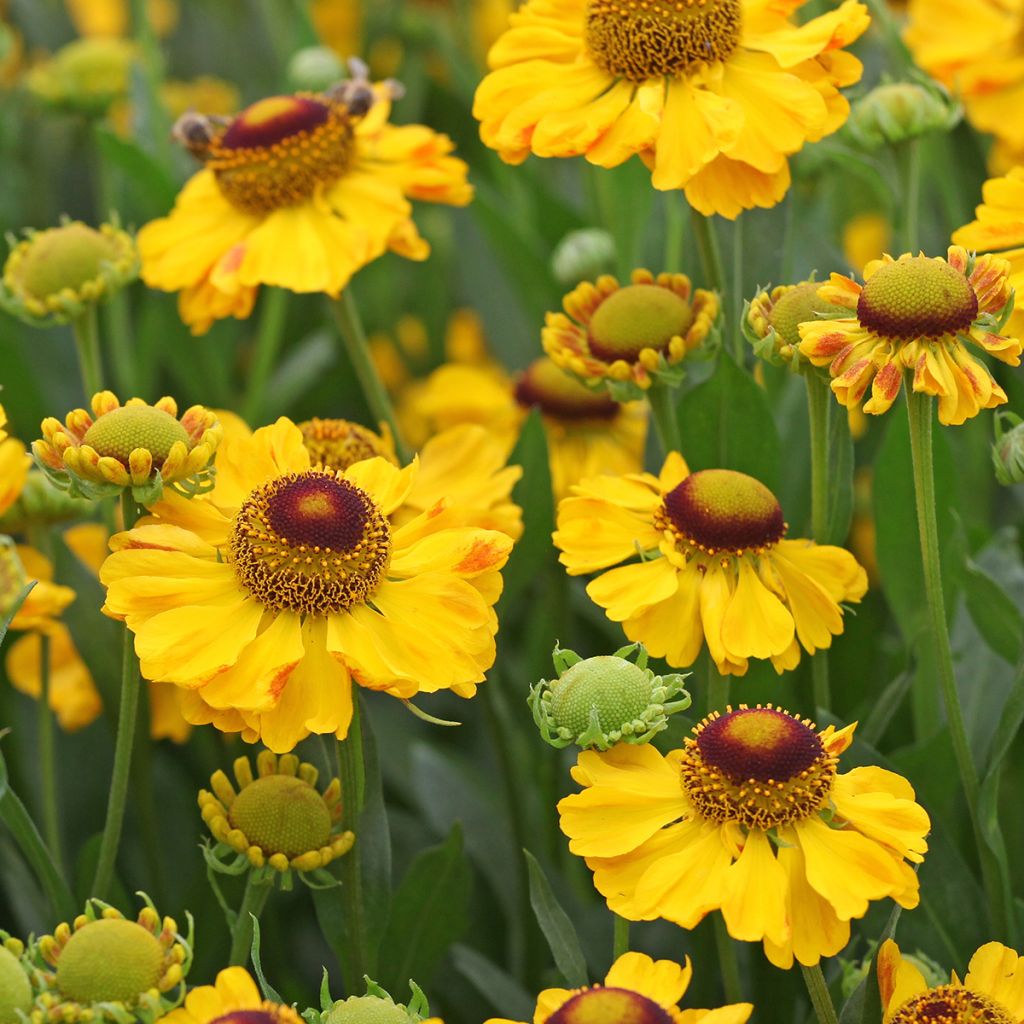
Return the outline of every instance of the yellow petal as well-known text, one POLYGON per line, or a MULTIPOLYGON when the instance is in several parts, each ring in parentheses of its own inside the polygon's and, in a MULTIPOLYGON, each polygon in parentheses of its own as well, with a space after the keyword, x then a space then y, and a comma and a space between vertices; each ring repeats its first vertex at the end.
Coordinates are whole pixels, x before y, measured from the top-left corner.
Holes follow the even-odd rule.
POLYGON ((794 633, 794 621, 790 612, 775 595, 763 585, 748 557, 739 557, 738 562, 738 577, 737 584, 723 615, 721 636, 723 645, 733 658, 765 658, 782 653, 790 646, 794 633))
POLYGON ((789 936, 789 925, 786 918, 787 888, 787 874, 774 855, 771 843, 763 832, 750 831, 740 856, 726 871, 726 889, 721 908, 730 936, 743 941, 759 941, 765 937, 776 943, 785 942, 789 936))
POLYGON ((619 957, 612 966, 605 978, 605 986, 626 989, 643 995, 667 1009, 676 1007, 689 985, 692 975, 692 969, 688 957, 684 967, 671 960, 655 960, 643 953, 627 952, 619 957))
POLYGON ((604 609, 612 621, 620 622, 632 618, 649 607, 671 599, 677 590, 679 571, 667 558, 658 557, 648 561, 630 564, 609 570, 592 581, 587 587, 587 593, 596 604, 604 609))

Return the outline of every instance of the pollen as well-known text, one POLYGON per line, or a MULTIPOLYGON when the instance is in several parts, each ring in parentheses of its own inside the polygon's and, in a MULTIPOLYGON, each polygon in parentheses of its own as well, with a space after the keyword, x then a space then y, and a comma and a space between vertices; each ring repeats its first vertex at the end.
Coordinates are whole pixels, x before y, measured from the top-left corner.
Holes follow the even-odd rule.
POLYGON ((656 284, 641 283, 628 285, 611 293, 594 312, 589 328, 589 348, 594 355, 606 360, 635 360, 644 349, 665 352, 674 338, 683 338, 692 324, 694 317, 693 309, 689 301, 672 289, 656 284))
POLYGON ((637 82, 664 76, 679 76, 700 66, 726 60, 739 44, 741 23, 741 0, 589 0, 586 10, 584 35, 587 47, 594 62, 610 73, 637 82))
POLYGON ((91 921, 73 933, 60 953, 56 971, 56 983, 65 998, 82 1004, 114 1002, 133 1003, 143 994, 157 988, 165 969, 165 949, 154 934, 138 923, 120 918, 107 918, 91 921))
POLYGON ((547 1024, 672 1024, 673 1016, 655 1001, 632 990, 613 987, 594 986, 573 996, 547 1018, 547 1024))
POLYGON ((822 319, 831 319, 851 316, 850 309, 820 299, 818 295, 819 282, 807 281, 786 290, 771 309, 769 320, 782 342, 795 348, 800 345, 799 324, 822 319))
POLYGON ((341 611, 364 601, 375 591, 391 559, 390 523, 368 494, 332 471, 318 469, 277 478, 253 490, 238 511, 231 533, 230 546, 237 577, 256 599, 272 610, 291 610, 301 614, 324 615, 341 611))
POLYGON ((397 460, 384 439, 368 428, 344 419, 313 419, 297 424, 303 436, 303 443, 313 463, 335 471, 341 471, 358 462, 375 457, 383 457, 396 464, 397 460))
POLYGON ((281 852, 290 859, 312 850, 318 850, 328 844, 332 824, 330 812, 318 791, 303 779, 293 776, 275 774, 260 778, 242 789, 230 807, 229 820, 232 827, 242 830, 251 845, 257 846, 268 856, 281 852))
POLYGON ((902 1005, 890 1019, 890 1024, 1011 1024, 1017 1019, 1008 1010, 991 998, 957 985, 947 984, 918 994, 902 1005))
POLYGON ((179 420, 162 409, 144 405, 126 405, 101 415, 85 432, 82 443, 91 447, 101 456, 113 457, 126 465, 132 452, 137 449, 146 449, 152 454, 154 467, 160 468, 174 444, 181 441, 188 448, 191 443, 189 434, 179 420))
POLYGON ((965 275, 942 259, 922 256, 911 257, 905 256, 894 262, 882 264, 865 282, 857 306, 857 317, 863 326, 884 337, 905 340, 921 338, 937 338, 966 330, 978 315, 978 298, 965 275))
POLYGON ((684 790, 705 819, 721 822, 737 821, 746 827, 763 831, 813 816, 827 801, 836 772, 836 758, 827 753, 812 723, 770 706, 732 709, 722 716, 714 712, 694 729, 694 737, 687 739, 681 762, 681 781, 684 790))
POLYGON ((728 552, 738 554, 766 549, 784 537, 786 527, 781 506, 773 493, 758 480, 740 472, 720 468, 692 473, 664 497, 663 505, 655 518, 671 533, 682 550, 694 547, 709 554, 728 552))
POLYGON ((515 389, 516 401, 524 408, 539 408, 542 413, 560 420, 610 419, 618 413, 618 404, 604 391, 592 390, 556 365, 550 358, 542 357, 531 363, 518 380, 515 389))

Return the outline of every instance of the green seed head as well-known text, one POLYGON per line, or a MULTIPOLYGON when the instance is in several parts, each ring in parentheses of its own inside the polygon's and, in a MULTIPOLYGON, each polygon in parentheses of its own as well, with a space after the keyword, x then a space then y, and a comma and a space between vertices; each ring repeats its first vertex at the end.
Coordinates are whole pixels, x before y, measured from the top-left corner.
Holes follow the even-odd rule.
POLYGON ((819 282, 809 281, 800 284, 786 291, 772 307, 769 319, 772 326, 782 342, 795 348, 800 344, 799 324, 820 319, 832 319, 852 316, 852 310, 824 301, 818 297, 819 282))
POLYGON ((17 1024, 19 1019, 17 1011, 28 1012, 32 1002, 31 986, 27 975, 20 961, 6 947, 0 946, 0 1024, 17 1024))
POLYGON ((43 299, 67 289, 75 291, 85 284, 101 277, 103 264, 119 260, 120 252, 115 239, 79 222, 73 222, 59 227, 40 232, 35 235, 19 272, 20 284, 23 291, 36 298, 43 299))
POLYGON ((268 775, 256 780, 242 789, 230 807, 229 816, 231 827, 241 829, 252 845, 258 846, 267 856, 280 852, 290 858, 325 846, 330 838, 331 816, 323 799, 314 787, 298 777, 285 775, 268 775))
POLYGON ((322 1019, 322 1024, 411 1024, 412 1018, 406 1009, 389 998, 383 998, 372 995, 350 997, 337 1001, 322 1019))
POLYGON ((99 455, 113 457, 126 464, 132 451, 139 448, 146 449, 152 454, 154 466, 158 469, 167 457, 173 445, 180 440, 188 447, 190 438, 187 432, 177 419, 162 409, 143 405, 128 405, 111 411, 99 417, 88 429, 83 438, 83 443, 92 447, 99 455))
POLYGON ((591 320, 589 344, 592 352, 600 358, 610 361, 621 359, 631 362, 646 348, 661 351, 667 349, 672 337, 685 335, 693 321, 693 311, 689 302, 671 289, 654 284, 631 284, 610 294, 595 311, 591 320))
POLYGON ((85 924, 72 934, 57 960, 56 983, 65 998, 78 1003, 119 1002, 132 1005, 143 994, 157 987, 164 972, 165 951, 158 939, 142 925, 125 919, 103 918, 85 924))

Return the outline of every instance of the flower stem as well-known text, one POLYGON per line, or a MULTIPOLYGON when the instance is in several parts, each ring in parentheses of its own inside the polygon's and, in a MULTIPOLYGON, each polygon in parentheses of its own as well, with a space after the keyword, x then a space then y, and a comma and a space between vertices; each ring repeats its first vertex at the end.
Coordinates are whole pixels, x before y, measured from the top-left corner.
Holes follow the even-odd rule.
POLYGON ((668 273, 676 273, 682 270, 682 261, 684 233, 684 215, 685 205, 682 195, 674 191, 664 192, 665 236, 665 242, 663 260, 663 270, 668 273))
POLYGON ((801 965, 801 969, 807 990, 819 1024, 838 1024, 838 1019, 833 1002, 819 964, 812 967, 801 965))
POLYGON ((351 995, 368 969, 367 933, 368 929, 362 882, 361 850, 358 836, 359 824, 365 801, 365 768, 358 694, 353 693, 353 713, 347 737, 338 743, 339 773, 342 795, 342 830, 352 830, 357 836, 355 844, 341 860, 341 898, 344 911, 347 962, 342 964, 347 990, 351 995))
POLYGON ((728 324, 731 330, 732 353, 738 365, 742 367, 744 363, 744 348, 741 324, 743 305, 744 255, 744 222, 741 214, 733 221, 732 280, 732 291, 728 324))
POLYGON ((362 388, 365 399, 373 416, 378 423, 386 423, 392 433, 397 455, 403 464, 409 460, 409 453, 402 439, 389 396, 381 380, 371 357, 366 337, 350 286, 344 290, 339 298, 332 303, 333 313, 347 354, 362 388))
MULTIPOLYGON (((828 511, 830 487, 829 472, 829 420, 833 413, 830 388, 815 370, 808 370, 805 375, 810 432, 811 464, 811 502, 812 536, 816 543, 823 544, 829 541, 828 511)), ((811 658, 813 694, 816 708, 831 709, 828 655, 827 650, 822 649, 811 658)))
MULTIPOLYGON (((135 653, 132 633, 126 624, 123 639, 121 691, 113 769, 109 792, 107 813, 91 895, 101 899, 106 898, 109 892, 122 830, 129 781, 141 682, 138 660, 135 653)), ((125 530, 131 530, 138 517, 138 510, 130 489, 125 489, 121 495, 121 507, 125 530)))
POLYGON ((232 931, 232 940, 229 958, 229 966, 244 966, 248 963, 253 939, 253 917, 259 919, 273 885, 272 881, 254 881, 254 873, 249 871, 241 905, 238 911, 232 931))
POLYGON ((274 368, 281 343, 286 320, 289 291, 281 288, 266 288, 264 292, 253 362, 249 372, 248 384, 242 408, 243 418, 252 426, 258 425, 262 416, 267 382, 274 368))
POLYGON ((646 393, 656 430, 663 453, 667 456, 670 451, 680 452, 681 444, 680 434, 676 410, 676 390, 656 379, 646 393))
POLYGON ((72 321, 72 328, 77 350, 81 379, 87 400, 103 389, 102 361, 100 353, 97 311, 95 305, 90 304, 83 313, 72 321))
MULTIPOLYGON (((706 286, 716 291, 721 299, 725 294, 725 276, 715 227, 710 218, 692 209, 691 222, 706 286)), ((740 344, 740 355, 742 355, 742 349, 740 344)), ((726 330, 730 325, 726 324, 726 330)))
POLYGON ((914 138, 898 144, 896 148, 896 155, 900 170, 902 197, 902 239, 904 251, 914 253, 919 249, 920 239, 921 146, 920 139, 914 138))
POLYGON ((705 715, 717 710, 723 713, 728 705, 729 695, 729 678, 720 673, 709 651, 705 650, 701 656, 704 660, 705 674, 705 696, 706 700, 705 715))
POLYGON ((628 952, 630 947, 630 921, 614 913, 613 961, 628 952))
POLYGON ((724 990, 727 1002, 731 1004, 742 1001, 742 991, 735 944, 728 932, 724 918, 720 912, 713 915, 716 950, 722 977, 724 990))
POLYGON ((38 738, 43 814, 43 833, 52 858, 58 865, 62 863, 60 821, 56 776, 54 713, 50 705, 51 663, 51 641, 48 635, 40 634, 40 691, 38 705, 38 738))

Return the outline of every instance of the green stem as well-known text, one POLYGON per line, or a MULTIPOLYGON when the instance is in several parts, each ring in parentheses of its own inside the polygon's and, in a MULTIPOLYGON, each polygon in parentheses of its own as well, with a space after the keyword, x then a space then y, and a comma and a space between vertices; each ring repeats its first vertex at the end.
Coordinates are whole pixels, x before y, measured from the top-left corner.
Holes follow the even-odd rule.
POLYGON ((718 913, 713 915, 716 949, 723 982, 724 990, 727 1002, 731 1004, 743 1001, 739 968, 735 944, 728 932, 726 924, 722 915, 718 913))
POLYGON ((672 451, 680 452, 681 441, 676 408, 676 394, 675 389, 655 380, 646 394, 661 447, 664 455, 672 451))
POLYGON ((729 325, 731 331, 732 353, 738 365, 744 366, 744 347, 741 323, 743 304, 744 243, 743 238, 743 218, 740 214, 733 223, 732 289, 729 325))
MULTIPOLYGON (((132 632, 125 625, 123 638, 121 690, 113 768, 108 801, 107 813, 91 896, 103 899, 107 897, 113 877, 115 863, 121 835, 130 776, 133 746, 139 702, 140 678, 139 664, 134 649, 132 632)), ((138 517, 138 509, 129 488, 121 493, 121 507, 125 530, 131 530, 138 517)))
MULTIPOLYGON (((812 536, 818 544, 828 543, 829 524, 828 519, 830 486, 829 473, 829 421, 832 414, 831 390, 815 370, 808 370, 805 374, 810 432, 811 464, 811 502, 812 536)), ((811 659, 813 693, 816 708, 831 709, 828 652, 824 649, 817 652, 811 659)))
POLYGON ((630 921, 614 913, 613 960, 617 960, 621 956, 628 952, 630 947, 630 921))
POLYGON ((403 464, 409 461, 409 452, 402 440, 389 396, 378 374, 370 353, 366 337, 354 298, 350 287, 344 290, 338 300, 332 302, 332 309, 346 352, 362 388, 364 396, 371 413, 378 423, 386 423, 392 432, 397 455, 403 464))
POLYGON ((341 860, 341 897, 345 920, 347 963, 342 964, 347 992, 353 993, 368 968, 367 934, 368 930, 362 882, 361 851, 358 835, 359 822, 365 802, 365 767, 358 695, 353 693, 353 714, 347 737, 338 743, 339 773, 342 795, 342 829, 356 832, 357 839, 353 847, 341 860))
POLYGON ((896 154, 900 169, 902 196, 902 242, 904 251, 914 253, 918 252, 920 240, 921 146, 921 139, 913 138, 897 145, 896 154))
POLYGON ((102 361, 100 352, 97 308, 91 303, 80 316, 72 320, 72 328, 77 350, 80 373, 87 400, 103 389, 102 361))
POLYGON ((665 222, 664 271, 670 273, 681 272, 683 261, 682 257, 685 226, 685 219, 684 215, 686 207, 681 194, 674 191, 664 193, 665 207, 665 222))
POLYGON ((265 881, 258 882, 254 880, 254 873, 249 871, 241 905, 238 911, 232 931, 232 940, 229 957, 229 966, 244 966, 248 963, 253 939, 253 918, 259 919, 274 883, 265 881))
POLYGON ((55 726, 54 715, 50 705, 51 644, 49 635, 40 634, 40 673, 41 685, 38 706, 38 738, 43 814, 43 830, 50 853, 57 864, 62 863, 60 820, 57 789, 55 747, 55 726))
POLYGON ((725 276, 715 227, 710 218, 692 209, 691 222, 701 264, 705 285, 723 296, 725 292, 725 276))
POLYGON ((807 990, 819 1024, 838 1024, 838 1019, 833 1002, 819 964, 812 967, 800 965, 807 990))
POLYGON ((705 689, 706 705, 705 714, 716 710, 724 712, 728 705, 729 697, 729 678, 720 674, 709 651, 704 651, 701 656, 704 660, 705 676, 705 689))
POLYGON ((289 292, 281 288, 266 288, 264 292, 254 357, 248 376, 248 385, 242 408, 243 417, 251 426, 261 422, 267 383, 274 368, 282 341, 287 314, 289 292))

